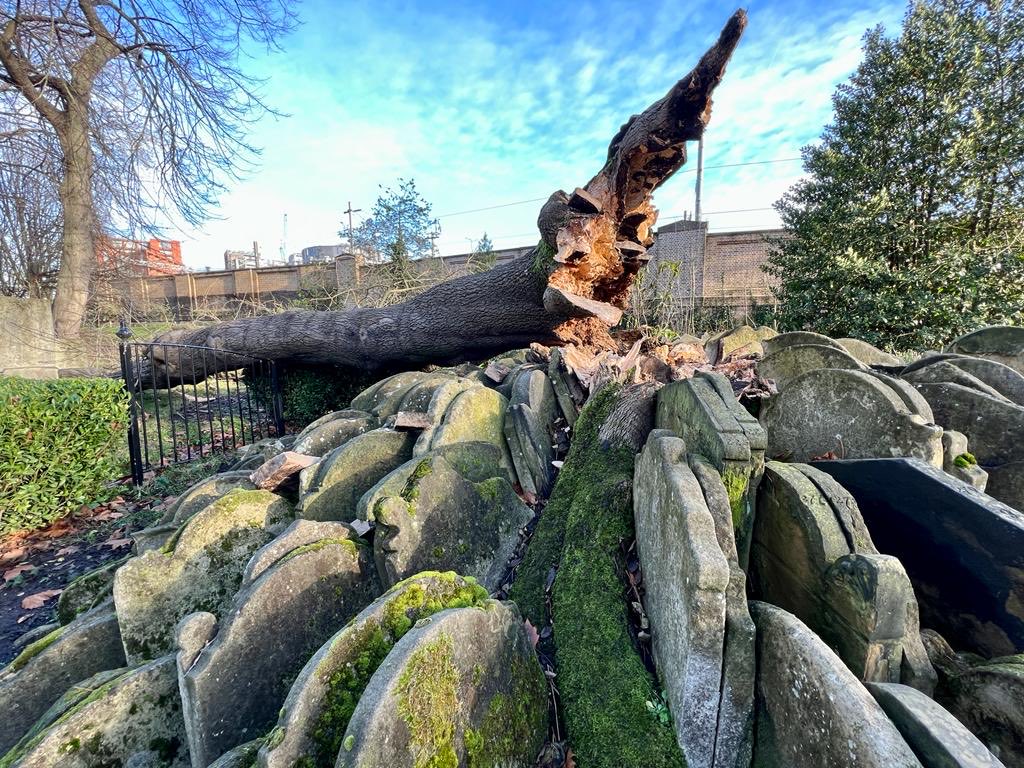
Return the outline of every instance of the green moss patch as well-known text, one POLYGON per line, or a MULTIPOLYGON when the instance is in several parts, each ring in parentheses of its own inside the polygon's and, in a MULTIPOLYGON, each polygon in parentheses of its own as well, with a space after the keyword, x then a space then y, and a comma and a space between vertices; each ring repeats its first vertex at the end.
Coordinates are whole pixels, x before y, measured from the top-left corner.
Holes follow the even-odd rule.
POLYGON ((609 386, 594 396, 581 413, 570 451, 511 593, 527 617, 537 625, 544 623, 544 585, 552 563, 559 566, 553 589, 554 641, 562 708, 569 740, 580 765, 595 768, 685 766, 672 729, 652 715, 646 702, 658 700, 656 683, 644 665, 629 634, 620 543, 633 537, 632 483, 635 456, 628 447, 601 445, 597 432, 614 405, 619 388, 609 386))
POLYGON ((458 768, 458 758, 455 748, 455 723, 459 708, 458 691, 460 676, 454 661, 454 644, 451 634, 442 634, 436 641, 425 644, 412 655, 398 682, 398 711, 409 727, 411 748, 414 756, 414 768, 458 768))

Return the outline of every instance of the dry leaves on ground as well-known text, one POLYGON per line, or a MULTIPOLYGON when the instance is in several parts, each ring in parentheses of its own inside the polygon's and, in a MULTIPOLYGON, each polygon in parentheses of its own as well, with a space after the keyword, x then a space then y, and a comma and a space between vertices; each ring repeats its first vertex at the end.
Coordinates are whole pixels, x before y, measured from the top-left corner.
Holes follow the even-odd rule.
POLYGON ((20 574, 34 570, 34 566, 24 563, 15 566, 7 570, 3 574, 3 579, 6 583, 17 578, 20 574))
POLYGON ((25 597, 21 602, 21 607, 27 610, 31 610, 40 608, 51 599, 61 594, 63 590, 59 589, 51 589, 42 591, 25 597))

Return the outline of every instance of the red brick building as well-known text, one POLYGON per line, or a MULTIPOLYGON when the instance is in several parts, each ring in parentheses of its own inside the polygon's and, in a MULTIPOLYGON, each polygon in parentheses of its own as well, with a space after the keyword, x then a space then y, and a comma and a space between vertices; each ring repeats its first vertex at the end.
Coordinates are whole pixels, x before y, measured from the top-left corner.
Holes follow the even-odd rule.
POLYGON ((185 272, 185 268, 182 262, 180 241, 151 238, 147 241, 140 241, 108 237, 102 237, 97 244, 97 263, 99 271, 112 273, 121 276, 150 276, 173 275, 185 272))

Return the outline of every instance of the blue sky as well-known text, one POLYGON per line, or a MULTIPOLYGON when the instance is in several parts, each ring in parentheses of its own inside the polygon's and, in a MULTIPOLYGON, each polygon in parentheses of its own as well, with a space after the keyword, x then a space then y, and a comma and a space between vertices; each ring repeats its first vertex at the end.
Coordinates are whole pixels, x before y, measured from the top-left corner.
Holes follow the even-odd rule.
MULTIPOLYGON (((734 6, 713 3, 578 1, 571 3, 435 1, 357 3, 307 0, 298 7, 302 26, 282 42, 284 52, 256 56, 245 68, 267 78, 266 99, 288 117, 263 119, 250 136, 264 151, 257 170, 224 194, 217 216, 198 232, 180 233, 185 261, 191 268, 222 267, 225 248, 248 248, 256 240, 265 256, 278 257, 284 212, 288 214, 287 251, 334 242, 348 201, 368 212, 383 185, 411 176, 441 222, 440 253, 464 252, 485 230, 498 248, 535 243, 538 202, 510 205, 583 184, 601 167, 610 138, 625 119, 665 93, 715 38, 734 6), (461 211, 506 206, 472 214, 461 211)), ((748 29, 716 94, 712 122, 705 136, 704 212, 712 230, 760 228, 778 221, 770 206, 800 175, 799 148, 816 139, 831 116, 831 94, 859 63, 861 37, 866 29, 879 23, 896 32, 906 4, 884 0, 823 3, 801 0, 750 0, 748 29), (781 161, 721 169, 710 166, 768 160, 781 161)), ((663 224, 692 210, 696 146, 686 167, 655 194, 663 224)))

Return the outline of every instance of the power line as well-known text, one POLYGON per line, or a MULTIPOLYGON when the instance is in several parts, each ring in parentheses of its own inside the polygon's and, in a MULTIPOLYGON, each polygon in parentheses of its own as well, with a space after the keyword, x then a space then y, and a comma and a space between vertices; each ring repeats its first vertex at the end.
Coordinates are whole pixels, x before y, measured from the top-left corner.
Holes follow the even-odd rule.
MULTIPOLYGON (((548 196, 478 208, 453 212, 439 215, 435 218, 445 218, 515 206, 548 200, 548 196)), ((802 160, 801 156, 779 159, 712 165, 705 165, 703 171, 717 169, 789 162, 802 160)), ((691 173, 696 172, 696 168, 680 170, 679 173, 691 173)), ((706 212, 707 216, 713 212, 706 212)))

